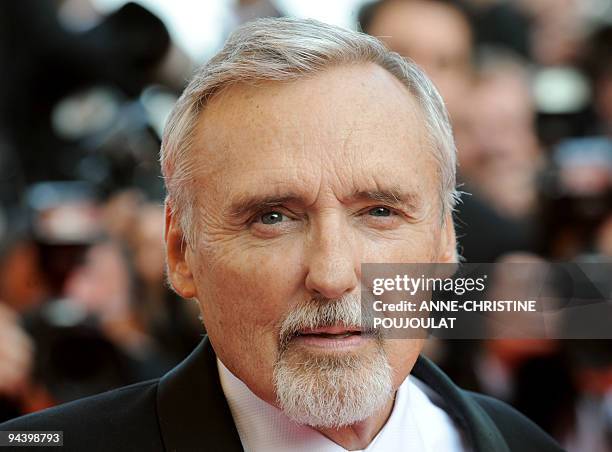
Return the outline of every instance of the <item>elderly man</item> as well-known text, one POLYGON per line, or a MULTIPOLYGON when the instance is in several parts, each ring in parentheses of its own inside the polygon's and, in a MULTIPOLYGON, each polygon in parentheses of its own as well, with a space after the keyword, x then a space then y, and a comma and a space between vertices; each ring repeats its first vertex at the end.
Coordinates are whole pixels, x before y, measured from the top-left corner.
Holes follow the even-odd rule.
POLYGON ((83 400, 5 424, 1 430, 63 430, 66 450, 184 451, 189 450, 334 451, 348 450, 525 451, 557 451, 555 443, 532 423, 502 403, 460 390, 435 366, 420 356, 423 339, 384 339, 363 329, 360 322, 361 263, 373 262, 455 262, 456 252, 451 212, 455 201, 455 150, 444 104, 432 84, 415 65, 392 53, 374 38, 309 20, 265 19, 245 25, 231 36, 222 51, 200 69, 179 100, 167 124, 160 155, 168 191, 165 234, 169 280, 180 296, 197 299, 208 336, 187 360, 159 380, 142 383, 83 400))

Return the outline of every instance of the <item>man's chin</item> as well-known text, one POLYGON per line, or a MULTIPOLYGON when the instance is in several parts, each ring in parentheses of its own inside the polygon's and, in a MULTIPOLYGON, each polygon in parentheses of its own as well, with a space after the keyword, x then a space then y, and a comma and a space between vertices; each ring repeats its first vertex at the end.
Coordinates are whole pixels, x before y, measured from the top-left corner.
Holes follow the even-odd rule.
POLYGON ((392 395, 392 371, 379 343, 370 337, 361 341, 359 346, 343 347, 322 347, 291 340, 280 356, 274 368, 274 382, 279 406, 290 418, 299 423, 319 428, 338 428, 359 422, 371 416, 386 405, 392 395))

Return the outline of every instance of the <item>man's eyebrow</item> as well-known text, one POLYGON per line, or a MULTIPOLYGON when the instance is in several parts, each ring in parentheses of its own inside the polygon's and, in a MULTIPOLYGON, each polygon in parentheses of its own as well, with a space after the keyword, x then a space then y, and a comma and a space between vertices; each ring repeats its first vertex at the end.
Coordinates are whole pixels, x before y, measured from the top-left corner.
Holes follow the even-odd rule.
POLYGON ((347 199, 352 200, 365 200, 376 201, 393 206, 406 208, 412 211, 420 209, 422 204, 421 197, 414 193, 402 191, 402 190, 391 188, 392 189, 374 190, 362 190, 356 191, 347 199))
POLYGON ((241 217, 247 214, 256 212, 288 203, 295 203, 303 201, 301 197, 293 193, 284 193, 286 194, 272 195, 246 195, 240 196, 230 204, 229 210, 229 214, 234 217, 241 217))

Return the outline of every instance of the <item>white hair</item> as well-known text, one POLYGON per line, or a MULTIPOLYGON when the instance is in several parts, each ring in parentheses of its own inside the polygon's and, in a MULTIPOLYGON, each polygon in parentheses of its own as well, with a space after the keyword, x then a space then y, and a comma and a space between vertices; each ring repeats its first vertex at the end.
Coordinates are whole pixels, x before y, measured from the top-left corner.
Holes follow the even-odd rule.
POLYGON ((300 330, 334 325, 363 326, 360 298, 358 294, 352 293, 334 301, 318 297, 306 301, 295 307, 281 323, 279 354, 274 366, 273 379, 278 403, 282 411, 297 423, 315 427, 338 428, 354 424, 368 418, 382 409, 393 398, 393 372, 386 355, 380 330, 371 330, 370 335, 375 347, 353 353, 329 354, 312 353, 307 349, 291 342, 300 330))
POLYGON ((233 32, 219 53, 198 69, 171 112, 163 134, 161 149, 161 164, 168 195, 167 201, 178 220, 188 246, 196 244, 196 229, 193 224, 197 192, 192 185, 195 177, 196 161, 193 155, 194 131, 200 114, 214 95, 235 84, 242 83, 254 84, 260 81, 291 81, 314 74, 335 66, 365 63, 373 63, 382 67, 399 79, 416 99, 423 112, 429 137, 438 166, 440 181, 439 192, 443 219, 445 212, 453 209, 458 198, 456 188, 456 150, 447 112, 442 99, 436 88, 416 64, 387 49, 380 41, 371 36, 309 19, 282 18, 276 19, 266 18, 247 23, 233 32))

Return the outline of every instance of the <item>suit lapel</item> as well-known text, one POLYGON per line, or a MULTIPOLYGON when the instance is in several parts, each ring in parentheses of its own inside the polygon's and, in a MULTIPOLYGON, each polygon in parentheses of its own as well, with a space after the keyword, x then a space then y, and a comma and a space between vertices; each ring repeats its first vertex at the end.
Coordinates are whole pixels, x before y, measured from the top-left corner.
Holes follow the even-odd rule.
POLYGON ((157 398, 158 418, 164 446, 167 451, 239 451, 243 449, 221 386, 219 380, 215 353, 206 337, 184 361, 164 376, 159 382, 157 398))
POLYGON ((460 426, 468 435, 469 440, 474 452, 509 452, 508 446, 501 433, 488 415, 469 395, 454 384, 446 374, 426 358, 419 356, 411 374, 423 381, 443 398, 445 404, 445 408, 450 416, 458 422, 460 426))

